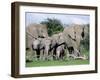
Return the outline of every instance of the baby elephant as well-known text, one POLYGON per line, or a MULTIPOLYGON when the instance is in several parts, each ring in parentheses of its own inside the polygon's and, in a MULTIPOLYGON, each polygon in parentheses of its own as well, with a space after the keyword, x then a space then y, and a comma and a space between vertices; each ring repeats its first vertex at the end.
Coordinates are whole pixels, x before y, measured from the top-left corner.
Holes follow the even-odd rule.
POLYGON ((56 58, 57 60, 64 59, 65 53, 65 45, 61 45, 57 47, 56 50, 56 58))
POLYGON ((46 38, 39 38, 33 41, 32 48, 32 49, 36 51, 37 57, 37 59, 41 59, 40 58, 44 60, 49 60, 49 57, 50 53, 49 55, 51 43, 51 38, 49 37, 46 38), (42 54, 41 52, 42 50, 42 54))

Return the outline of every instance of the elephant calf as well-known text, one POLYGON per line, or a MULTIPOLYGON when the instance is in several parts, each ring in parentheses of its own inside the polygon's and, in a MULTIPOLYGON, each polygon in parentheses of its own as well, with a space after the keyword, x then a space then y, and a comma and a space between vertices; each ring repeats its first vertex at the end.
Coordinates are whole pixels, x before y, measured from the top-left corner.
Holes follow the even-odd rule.
POLYGON ((33 41, 32 48, 32 49, 36 51, 37 57, 37 59, 42 58, 44 60, 48 60, 49 56, 50 49, 51 41, 50 37, 46 38, 37 38, 37 39, 33 41), (41 54, 41 49, 43 52, 41 54))
POLYGON ((38 39, 35 39, 32 44, 32 48, 36 53, 37 59, 41 58, 40 57, 40 53, 43 48, 45 48, 41 45, 41 41, 38 37, 38 39))
POLYGON ((57 47, 56 51, 56 55, 57 59, 64 59, 65 53, 65 46, 63 45, 61 45, 57 47))

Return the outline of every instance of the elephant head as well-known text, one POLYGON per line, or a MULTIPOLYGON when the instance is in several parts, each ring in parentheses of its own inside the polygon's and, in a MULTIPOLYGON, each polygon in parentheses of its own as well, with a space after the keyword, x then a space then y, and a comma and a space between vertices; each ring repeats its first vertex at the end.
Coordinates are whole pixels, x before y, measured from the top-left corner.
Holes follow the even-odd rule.
POLYGON ((32 42, 34 40, 38 38, 43 38, 48 37, 47 29, 46 25, 42 24, 30 24, 30 25, 26 27, 26 48, 31 48, 32 42))
POLYGON ((86 38, 86 36, 88 33, 89 28, 87 27, 85 26, 87 25, 78 25, 75 24, 71 25, 67 27, 66 26, 63 32, 63 37, 65 42, 67 46, 67 49, 70 54, 75 57, 77 54, 78 57, 82 55, 80 51, 80 42, 86 38), (87 30, 87 28, 88 28, 88 29, 87 30))
POLYGON ((63 32, 63 33, 65 37, 64 37, 68 46, 72 46, 77 49, 79 49, 81 39, 82 40, 83 40, 85 35, 84 30, 84 26, 80 25, 79 25, 73 24, 75 25, 72 25, 68 27, 65 28, 63 32))

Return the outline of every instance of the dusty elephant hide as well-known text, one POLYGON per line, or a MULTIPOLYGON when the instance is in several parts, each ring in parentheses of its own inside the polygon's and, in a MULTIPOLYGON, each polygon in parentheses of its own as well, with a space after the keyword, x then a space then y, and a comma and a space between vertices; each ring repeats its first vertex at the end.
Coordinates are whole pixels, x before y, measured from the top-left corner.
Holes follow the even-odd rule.
MULTIPOLYGON (((27 55, 29 53, 30 56, 31 55, 34 54, 32 55, 37 54, 32 50, 32 42, 36 39, 42 37, 40 38, 48 37, 47 28, 47 26, 42 24, 30 24, 30 25, 26 27, 26 50, 28 50, 27 55), (30 53, 31 53, 32 54, 30 54, 30 53)), ((35 56, 36 56, 37 55, 35 55, 35 56)))

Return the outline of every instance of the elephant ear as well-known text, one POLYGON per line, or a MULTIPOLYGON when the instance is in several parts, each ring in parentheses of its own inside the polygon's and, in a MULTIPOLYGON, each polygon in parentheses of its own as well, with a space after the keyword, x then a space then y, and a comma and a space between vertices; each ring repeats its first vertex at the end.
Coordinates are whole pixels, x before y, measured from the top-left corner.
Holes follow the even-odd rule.
POLYGON ((84 33, 85 31, 83 26, 82 31, 81 35, 83 39, 85 35, 84 33))

